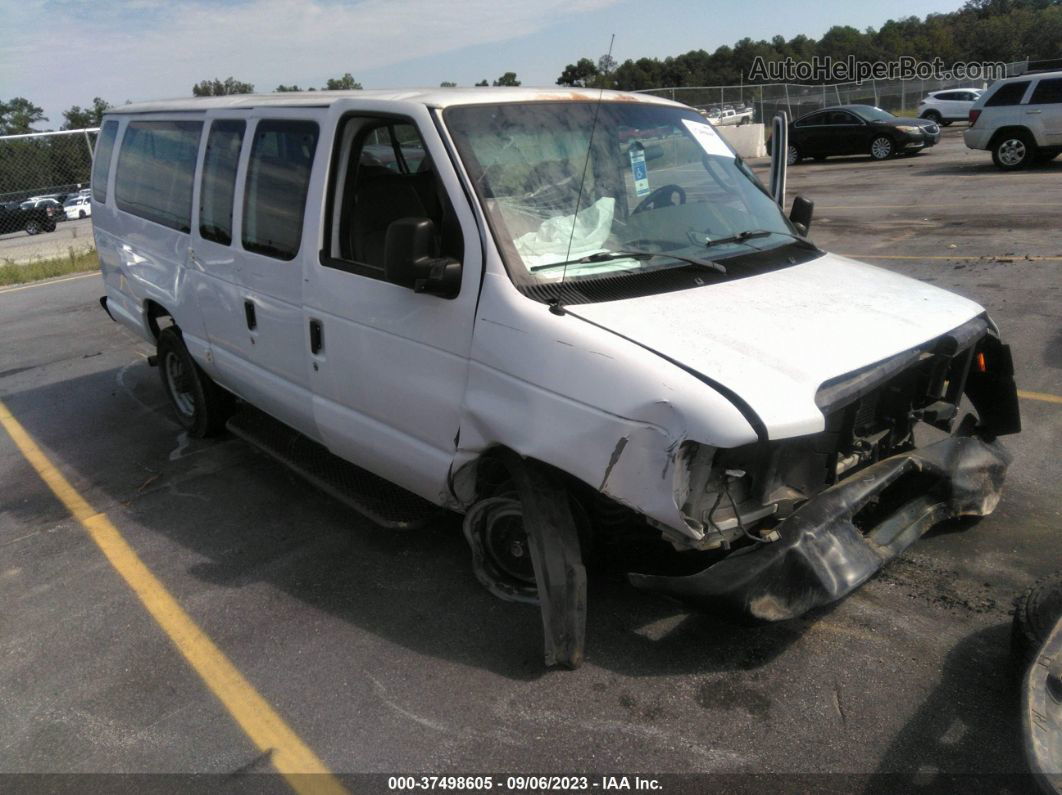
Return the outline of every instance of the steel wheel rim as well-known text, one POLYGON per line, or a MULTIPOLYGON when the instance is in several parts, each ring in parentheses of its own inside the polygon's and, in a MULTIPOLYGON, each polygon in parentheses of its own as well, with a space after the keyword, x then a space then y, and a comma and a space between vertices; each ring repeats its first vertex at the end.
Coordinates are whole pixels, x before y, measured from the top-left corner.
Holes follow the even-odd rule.
POLYGON ((1026 148, 1024 142, 1019 139, 1009 139, 1001 144, 999 148, 999 158, 1005 165, 1012 166, 1020 164, 1026 156, 1026 148))
POLYGON ((172 399, 178 411, 186 417, 192 417, 195 412, 195 401, 194 396, 188 388, 187 379, 183 362, 174 352, 167 352, 164 363, 167 381, 172 399))
POLYGON ((891 141, 888 139, 883 137, 874 140, 872 144, 872 153, 875 158, 880 159, 885 159, 891 154, 892 146, 891 141))
POLYGON ((487 553, 494 564, 508 576, 519 582, 530 584, 536 583, 530 554, 529 541, 523 526, 522 510, 515 500, 511 508, 499 510, 488 518, 483 535, 487 553))

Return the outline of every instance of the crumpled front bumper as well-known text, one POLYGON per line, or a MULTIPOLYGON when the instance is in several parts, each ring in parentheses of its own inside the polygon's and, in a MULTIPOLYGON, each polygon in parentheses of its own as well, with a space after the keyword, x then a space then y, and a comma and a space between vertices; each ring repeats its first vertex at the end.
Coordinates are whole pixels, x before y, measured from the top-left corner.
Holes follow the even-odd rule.
POLYGON ((998 503, 1010 456, 1000 443, 967 436, 953 436, 920 449, 899 454, 872 465, 813 497, 777 527, 781 539, 744 548, 695 575, 674 577, 630 573, 630 582, 640 589, 668 594, 713 612, 766 621, 777 621, 797 617, 812 609, 839 600, 864 583, 888 561, 899 554, 935 524, 957 516, 982 516, 991 513, 998 503), (853 517, 875 499, 883 498, 890 504, 899 496, 899 507, 864 535, 853 522, 853 517))

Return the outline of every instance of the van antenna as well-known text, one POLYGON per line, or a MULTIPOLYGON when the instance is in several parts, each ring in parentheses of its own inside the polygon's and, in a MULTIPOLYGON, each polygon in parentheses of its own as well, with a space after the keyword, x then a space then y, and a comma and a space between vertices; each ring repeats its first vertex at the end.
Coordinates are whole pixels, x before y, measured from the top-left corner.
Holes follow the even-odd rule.
MULTIPOLYGON (((570 236, 564 260, 565 264, 561 275, 561 294, 564 285, 568 261, 570 257, 576 224, 590 158, 599 110, 603 100, 604 80, 602 80, 597 101, 595 106, 591 129, 578 193, 570 236)), ((606 65, 610 65, 615 37, 614 32, 611 37, 608 53, 605 60, 606 65)), ((560 295, 555 305, 556 310, 560 310, 560 295)))

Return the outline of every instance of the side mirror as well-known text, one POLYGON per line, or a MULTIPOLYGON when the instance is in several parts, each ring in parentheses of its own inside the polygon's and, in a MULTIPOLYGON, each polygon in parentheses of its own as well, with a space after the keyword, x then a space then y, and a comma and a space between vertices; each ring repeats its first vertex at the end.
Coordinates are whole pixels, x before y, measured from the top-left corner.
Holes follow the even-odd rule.
POLYGON ((461 276, 461 263, 453 259, 433 257, 435 246, 435 227, 433 221, 427 218, 403 218, 391 222, 386 231, 384 256, 385 280, 418 292, 453 299, 459 292, 461 276))
POLYGON ((811 225, 814 207, 814 202, 807 199, 797 194, 794 198, 789 217, 789 219, 803 235, 807 235, 811 225))

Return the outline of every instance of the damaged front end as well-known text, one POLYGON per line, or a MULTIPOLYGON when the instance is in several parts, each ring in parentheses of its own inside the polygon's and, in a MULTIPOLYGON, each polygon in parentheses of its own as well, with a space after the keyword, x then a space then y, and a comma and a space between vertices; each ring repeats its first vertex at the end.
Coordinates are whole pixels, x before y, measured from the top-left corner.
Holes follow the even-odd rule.
POLYGON ((686 487, 682 512, 697 541, 672 533, 665 533, 678 548, 732 550, 728 556, 699 573, 685 576, 629 574, 635 587, 677 597, 710 611, 770 622, 792 618, 846 596, 935 524, 953 517, 988 515, 997 505, 1010 457, 995 437, 1021 430, 1010 354, 982 316, 913 350, 823 384, 816 400, 826 419, 824 432, 808 437, 759 443, 731 450, 713 450, 689 444, 684 452, 686 487), (963 395, 967 396, 978 414, 959 417, 963 395))

